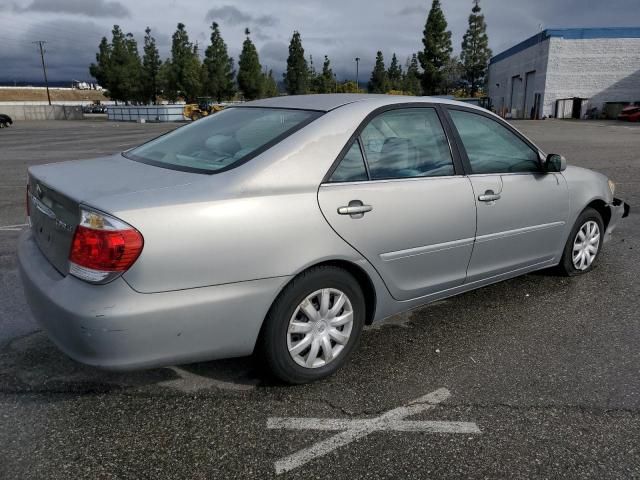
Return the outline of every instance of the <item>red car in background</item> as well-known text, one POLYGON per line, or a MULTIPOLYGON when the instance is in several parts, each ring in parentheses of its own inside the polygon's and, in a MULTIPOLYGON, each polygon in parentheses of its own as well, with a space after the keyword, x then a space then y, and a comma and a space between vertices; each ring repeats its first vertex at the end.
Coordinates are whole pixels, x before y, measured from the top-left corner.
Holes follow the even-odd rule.
POLYGON ((622 111, 618 116, 618 120, 621 120, 633 122, 640 122, 640 106, 628 106, 630 107, 625 107, 622 111))

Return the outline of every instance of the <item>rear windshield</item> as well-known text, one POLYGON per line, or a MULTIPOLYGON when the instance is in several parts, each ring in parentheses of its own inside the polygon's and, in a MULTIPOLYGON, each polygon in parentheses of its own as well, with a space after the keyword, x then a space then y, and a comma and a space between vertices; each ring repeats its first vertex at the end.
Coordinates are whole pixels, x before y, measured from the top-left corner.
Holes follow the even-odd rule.
POLYGON ((264 151, 322 114, 316 111, 245 107, 227 109, 178 129, 124 153, 127 158, 163 167, 202 173, 214 173, 230 169, 246 161, 264 151))

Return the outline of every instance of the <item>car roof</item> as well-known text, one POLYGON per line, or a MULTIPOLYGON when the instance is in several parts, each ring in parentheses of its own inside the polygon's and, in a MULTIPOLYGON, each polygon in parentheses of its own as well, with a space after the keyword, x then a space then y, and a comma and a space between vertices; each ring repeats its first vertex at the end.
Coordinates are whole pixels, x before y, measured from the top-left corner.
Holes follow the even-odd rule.
MULTIPOLYGON (((326 112, 351 103, 358 102, 368 102, 377 104, 386 103, 390 104, 408 102, 424 102, 437 103, 460 104, 462 103, 443 98, 376 94, 309 94, 305 95, 287 95, 246 102, 239 105, 241 107, 261 107, 284 108, 313 110, 326 112)), ((469 106, 469 104, 463 104, 469 106)))

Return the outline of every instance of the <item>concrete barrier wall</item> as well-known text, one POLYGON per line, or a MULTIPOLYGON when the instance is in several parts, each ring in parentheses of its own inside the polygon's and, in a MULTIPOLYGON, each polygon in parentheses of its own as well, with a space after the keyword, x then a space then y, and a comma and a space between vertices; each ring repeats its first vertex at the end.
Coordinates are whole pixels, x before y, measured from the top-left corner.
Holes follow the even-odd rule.
MULTIPOLYGON (((17 106, 29 105, 48 106, 49 104, 47 100, 42 101, 0 101, 0 110, 5 106, 12 106, 19 105, 17 106)), ((93 105, 96 103, 92 100, 52 100, 52 105, 78 106, 81 105, 93 105)), ((100 104, 105 106, 115 105, 115 101, 100 101, 100 104)))
POLYGON ((48 105, 0 105, 0 113, 8 115, 15 121, 34 120, 79 120, 83 119, 82 106, 48 105))

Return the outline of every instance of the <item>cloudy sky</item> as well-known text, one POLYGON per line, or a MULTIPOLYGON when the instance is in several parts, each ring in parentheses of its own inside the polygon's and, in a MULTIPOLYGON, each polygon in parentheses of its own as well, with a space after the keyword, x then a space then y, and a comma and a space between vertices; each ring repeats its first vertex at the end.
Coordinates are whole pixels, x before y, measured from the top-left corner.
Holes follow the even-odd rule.
MULTIPOLYGON (((210 23, 215 20, 219 23, 231 54, 237 59, 244 36, 244 28, 249 27, 259 52, 261 63, 279 74, 285 67, 288 42, 294 29, 301 32, 306 55, 311 54, 320 69, 323 55, 328 54, 339 78, 355 78, 354 56, 361 57, 360 81, 367 80, 372 67, 376 50, 382 50, 387 61, 395 51, 404 62, 407 56, 421 48, 422 31, 431 0, 280 0, 268 2, 257 0, 135 0, 0 0, 0 81, 41 81, 41 69, 36 40, 46 40, 46 58, 51 81, 89 80, 88 64, 93 61, 101 36, 108 35, 113 24, 118 24, 127 32, 133 32, 141 45, 145 26, 151 26, 163 58, 168 55, 171 37, 177 22, 185 23, 191 39, 204 47, 208 42, 210 23)), ((637 0, 480 0, 487 21, 490 45, 495 54, 536 33, 540 28, 610 26, 640 26, 640 11, 637 0)), ((454 49, 458 53, 472 4, 472 0, 440 0, 453 35, 454 49)))

